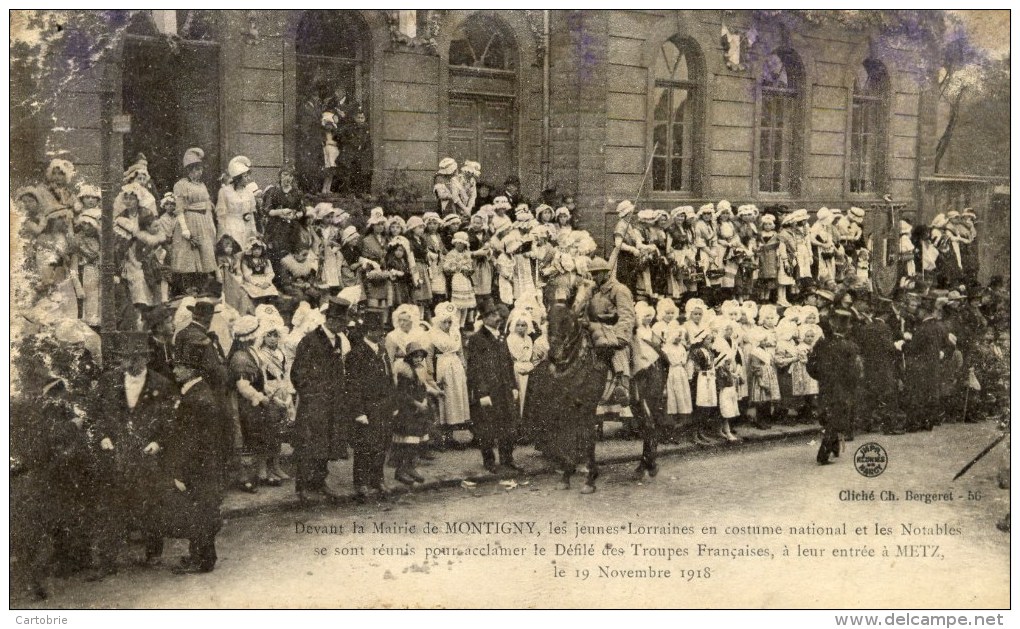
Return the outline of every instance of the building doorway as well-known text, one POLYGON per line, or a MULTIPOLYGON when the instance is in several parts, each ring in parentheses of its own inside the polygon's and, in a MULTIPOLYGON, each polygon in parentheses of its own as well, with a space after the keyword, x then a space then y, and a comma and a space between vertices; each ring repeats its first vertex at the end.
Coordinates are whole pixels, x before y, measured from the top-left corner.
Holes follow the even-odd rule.
POLYGON ((296 165, 299 183, 305 191, 317 191, 321 187, 324 167, 322 114, 332 101, 336 101, 337 89, 342 90, 344 102, 339 105, 348 118, 360 108, 367 113, 369 109, 367 85, 367 56, 365 36, 368 29, 359 13, 353 10, 308 10, 302 18, 298 26, 295 44, 297 102, 296 165))
POLYGON ((448 156, 462 164, 465 159, 481 163, 482 179, 499 188, 508 176, 519 176, 517 129, 518 52, 512 33, 498 18, 482 14, 474 14, 462 22, 455 31, 450 44, 446 147, 448 156))
MULTIPOLYGON (((123 136, 123 161, 125 168, 134 163, 139 153, 145 154, 155 189, 160 193, 170 191, 181 174, 181 158, 186 149, 193 146, 202 148, 206 154, 206 177, 213 180, 220 171, 220 104, 219 45, 212 40, 213 26, 200 30, 194 25, 200 21, 193 13, 206 14, 215 12, 176 11, 176 18, 186 30, 177 32, 179 39, 171 40, 158 32, 148 11, 139 11, 125 37, 123 51, 122 112, 131 116, 131 130, 123 136), (184 39, 193 35, 197 39, 184 39)), ((216 17, 202 15, 206 22, 216 17)))

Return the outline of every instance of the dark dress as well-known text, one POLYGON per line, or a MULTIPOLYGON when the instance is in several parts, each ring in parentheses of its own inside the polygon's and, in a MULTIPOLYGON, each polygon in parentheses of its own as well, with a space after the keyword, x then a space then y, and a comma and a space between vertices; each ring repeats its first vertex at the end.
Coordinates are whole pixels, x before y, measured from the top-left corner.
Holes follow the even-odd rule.
POLYGON ((279 453, 280 445, 281 424, 285 421, 286 409, 266 398, 255 407, 237 389, 239 381, 246 380, 257 392, 265 394, 265 377, 260 365, 251 348, 246 348, 232 353, 230 361, 230 371, 229 380, 232 386, 231 392, 236 398, 239 419, 243 436, 244 450, 248 453, 260 456, 274 456, 279 453))
POLYGON ((394 365, 395 379, 395 398, 397 414, 393 418, 393 443, 400 444, 416 445, 427 441, 432 418, 432 408, 427 405, 428 399, 427 388, 419 375, 405 361, 397 361, 394 365), (419 408, 417 403, 427 403, 425 408, 419 408))
POLYGON ((285 208, 299 210, 303 209, 303 193, 297 187, 293 188, 288 192, 284 192, 280 186, 272 186, 266 192, 263 198, 263 214, 264 235, 268 249, 267 254, 273 264, 275 273, 279 274, 279 261, 288 253, 294 250, 296 245, 300 240, 300 227, 298 221, 281 217, 268 216, 270 210, 285 208))

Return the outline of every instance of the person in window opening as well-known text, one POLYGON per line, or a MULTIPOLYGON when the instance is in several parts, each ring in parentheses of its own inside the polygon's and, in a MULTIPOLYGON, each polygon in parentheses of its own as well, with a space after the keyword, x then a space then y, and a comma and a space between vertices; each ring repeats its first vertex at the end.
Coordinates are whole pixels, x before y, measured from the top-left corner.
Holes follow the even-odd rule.
POLYGON ((340 179, 339 193, 347 195, 366 195, 370 193, 373 168, 372 140, 365 113, 360 107, 354 112, 352 121, 341 125, 338 131, 339 156, 336 160, 337 169, 340 179))

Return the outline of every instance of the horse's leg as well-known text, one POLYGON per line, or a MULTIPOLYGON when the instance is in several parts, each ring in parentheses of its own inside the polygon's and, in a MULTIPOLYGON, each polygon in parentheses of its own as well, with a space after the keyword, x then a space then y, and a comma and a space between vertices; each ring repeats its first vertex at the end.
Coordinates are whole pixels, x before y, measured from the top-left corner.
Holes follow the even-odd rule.
POLYGON ((559 457, 560 467, 562 468, 561 477, 556 486, 556 489, 561 490, 568 490, 570 487, 570 479, 576 471, 576 465, 565 457, 559 457))
POLYGON ((594 493, 595 489, 595 482, 599 475, 596 458, 596 443, 593 439, 588 447, 586 455, 587 461, 587 474, 584 486, 581 491, 582 494, 587 494, 594 493))

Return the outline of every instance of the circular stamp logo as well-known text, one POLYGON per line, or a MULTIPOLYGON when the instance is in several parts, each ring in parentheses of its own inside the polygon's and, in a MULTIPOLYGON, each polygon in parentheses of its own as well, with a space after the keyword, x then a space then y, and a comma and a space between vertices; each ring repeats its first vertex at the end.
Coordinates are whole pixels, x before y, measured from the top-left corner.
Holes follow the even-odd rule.
POLYGON ((886 450, 880 445, 874 442, 862 444, 857 450, 854 457, 854 464, 857 471, 863 476, 871 478, 881 475, 885 470, 888 464, 888 458, 886 450))

